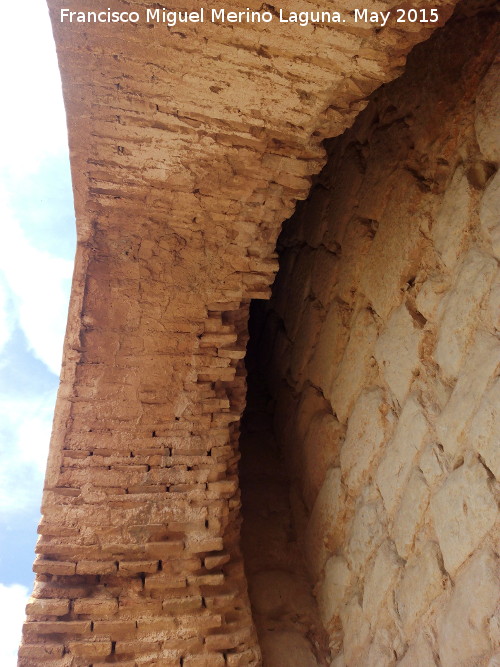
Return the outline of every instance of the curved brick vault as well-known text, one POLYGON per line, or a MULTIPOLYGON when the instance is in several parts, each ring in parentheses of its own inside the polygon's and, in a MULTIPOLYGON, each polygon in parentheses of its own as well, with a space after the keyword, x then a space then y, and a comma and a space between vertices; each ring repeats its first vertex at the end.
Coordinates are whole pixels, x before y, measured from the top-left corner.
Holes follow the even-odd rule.
MULTIPOLYGON (((238 424, 245 403, 244 359, 250 299, 268 298, 277 267, 275 243, 282 222, 308 193, 311 178, 324 164, 323 138, 338 135, 352 123, 371 91, 400 73, 410 48, 430 35, 430 27, 389 23, 382 31, 364 24, 342 28, 203 24, 169 30, 159 25, 60 25, 59 8, 71 3, 49 0, 66 103, 78 234, 76 264, 62 372, 45 487, 35 570, 37 578, 28 613, 19 665, 92 665, 260 665, 260 653, 251 616, 239 547, 238 424)), ((453 1, 437 0, 442 22, 451 14, 453 1)), ((112 6, 141 10, 153 4, 131 1, 112 6)), ((398 2, 367 2, 370 9, 388 9, 398 2)), ((352 4, 334 1, 327 9, 349 11, 352 4)), ((197 9, 197 3, 175 1, 175 9, 197 9)), ((71 9, 92 10, 99 3, 83 2, 71 9)), ((307 9, 322 9, 318 2, 307 2, 307 9)), ((261 3, 248 1, 250 9, 261 9, 261 3)), ((242 9, 230 0, 224 7, 242 9)))

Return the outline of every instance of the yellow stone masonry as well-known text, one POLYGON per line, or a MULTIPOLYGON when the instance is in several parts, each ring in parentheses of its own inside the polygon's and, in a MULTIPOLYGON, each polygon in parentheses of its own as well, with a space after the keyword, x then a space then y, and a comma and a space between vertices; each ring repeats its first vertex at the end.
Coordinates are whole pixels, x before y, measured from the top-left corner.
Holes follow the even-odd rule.
MULTIPOLYGON (((60 10, 101 11, 102 2, 49 0, 66 104, 78 235, 76 260, 61 379, 46 478, 35 566, 36 579, 19 656, 19 667, 140 667, 238 667, 263 664, 252 616, 240 547, 239 420, 245 405, 246 386, 244 361, 250 300, 269 298, 278 263, 275 247, 281 224, 309 193, 312 178, 327 160, 323 139, 341 134, 365 107, 370 93, 402 72, 408 52, 451 16, 454 0, 437 0, 438 23, 367 23, 315 26, 204 22, 168 27, 151 22, 121 24, 60 22, 60 10)), ((400 296, 377 282, 375 265, 359 277, 371 305, 359 311, 354 326, 360 337, 378 336, 381 321, 399 305, 400 296)), ((356 371, 345 370, 346 382, 359 382, 351 393, 330 384, 326 393, 343 425, 353 409, 373 359, 354 350, 352 338, 345 342, 356 371)), ((455 377, 470 349, 451 313, 444 315, 456 332, 453 357, 438 340, 436 360, 447 378, 455 377)), ((387 363, 387 384, 402 403, 416 366, 412 357, 405 361, 403 376, 391 371, 391 352, 379 337, 375 357, 387 363)), ((430 503, 433 512, 471 481, 485 485, 484 474, 472 465, 470 472, 454 472, 430 503)), ((367 237, 399 254, 397 225, 384 236, 369 225, 378 218, 376 196, 361 214, 367 237)), ((409 330, 410 352, 424 344, 412 301, 409 313, 393 314, 395 325, 409 330)), ((472 256, 464 280, 494 269, 489 256, 472 256)), ((144 12, 157 4, 134 0, 109 2, 113 11, 144 12)), ((449 434, 454 422, 452 397, 435 428, 449 434)), ((436 553, 430 549, 407 577, 435 568, 436 553)), ((487 460, 491 449, 482 422, 475 425, 481 454, 487 460)), ((295 379, 305 376, 304 350, 297 351, 290 370, 295 379)), ((403 261, 411 263, 421 248, 411 235, 406 238, 403 261)), ((379 490, 395 511, 398 492, 385 485, 381 466, 379 490)), ((278 7, 248 1, 250 11, 297 10, 291 1, 278 7)), ((289 296, 300 308, 305 264, 289 296)), ((169 10, 199 11, 199 3, 174 0, 169 10)), ((359 176, 349 165, 337 178, 344 187, 359 176)), ((420 407, 408 398, 404 408, 418 427, 420 407)), ((327 7, 349 17, 355 8, 336 0, 327 7)), ((393 10, 399 3, 369 1, 369 11, 393 10)), ((364 494, 363 501, 379 517, 383 501, 364 494)), ((446 565, 459 566, 456 555, 448 556, 435 523, 446 565)), ((291 328, 305 330, 293 307, 288 315, 291 328)), ((354 625, 359 610, 352 602, 345 621, 354 625)), ((381 428, 387 438, 393 426, 388 410, 381 428)), ((444 436, 443 445, 451 457, 462 455, 444 436)), ((348 463, 354 487, 363 471, 348 463)), ((410 583, 397 588, 402 610, 410 583)), ((363 559, 352 540, 348 545, 353 561, 363 559)), ((344 291, 349 292, 349 271, 356 272, 356 262, 346 268, 344 291)), ((331 492, 339 492, 340 476, 330 475, 331 492)), ((322 10, 318 2, 303 2, 304 11, 322 10)), ((406 628, 413 622, 412 610, 401 613, 406 628)), ((443 622, 443 637, 454 616, 453 608, 443 622)), ((327 254, 316 262, 329 275, 327 254)), ((412 163, 400 179, 414 180, 412 163)), ((242 10, 238 3, 227 0, 225 10, 242 10)), ((428 0, 418 0, 411 7, 427 8, 428 0)), ((320 363, 315 372, 323 378, 327 370, 320 363)), ((496 234, 486 212, 485 228, 496 234)), ((463 318, 473 321, 476 313, 468 309, 463 318)), ((476 399, 487 410, 480 387, 476 399)), ((379 558, 393 558, 389 546, 379 558)), ((312 500, 317 480, 306 491, 312 500)), ((318 290, 328 291, 320 276, 318 290)), ((208 1, 206 11, 221 6, 208 1)), ((323 543, 316 552, 328 556, 323 543)), ((316 526, 325 524, 319 511, 316 526)), ((376 392, 366 401, 378 403, 376 392)))

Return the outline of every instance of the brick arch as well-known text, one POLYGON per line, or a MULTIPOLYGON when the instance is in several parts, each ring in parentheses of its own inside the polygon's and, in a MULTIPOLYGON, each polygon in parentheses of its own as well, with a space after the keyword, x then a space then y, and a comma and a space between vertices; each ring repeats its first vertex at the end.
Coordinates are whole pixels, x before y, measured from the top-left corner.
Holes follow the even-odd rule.
MULTIPOLYGON (((60 388, 46 480, 35 571, 38 579, 29 605, 20 665, 31 665, 42 659, 53 665, 122 664, 246 665, 259 663, 260 655, 250 611, 239 545, 238 422, 245 402, 245 380, 240 365, 245 352, 249 300, 268 298, 277 265, 274 249, 280 226, 310 189, 310 177, 324 165, 323 138, 340 134, 352 122, 374 88, 398 75, 412 46, 430 36, 430 28, 401 30, 390 24, 380 34, 375 27, 318 28, 198 25, 180 33, 163 27, 61 24, 58 19, 61 3, 49 1, 63 79, 79 240, 60 388)), ((443 24, 454 3, 438 2, 443 24)), ((133 3, 141 12, 148 3, 133 3)))

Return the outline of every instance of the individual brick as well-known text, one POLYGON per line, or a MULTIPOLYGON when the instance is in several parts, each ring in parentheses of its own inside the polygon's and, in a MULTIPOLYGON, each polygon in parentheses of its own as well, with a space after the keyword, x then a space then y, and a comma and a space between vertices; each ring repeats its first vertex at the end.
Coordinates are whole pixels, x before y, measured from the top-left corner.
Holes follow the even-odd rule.
POLYGON ((62 657, 64 650, 64 645, 59 643, 50 642, 44 643, 40 643, 34 644, 22 644, 19 650, 19 658, 23 658, 42 661, 54 660, 62 657))
POLYGON ((41 558, 37 558, 33 566, 33 571, 38 574, 68 575, 73 575, 75 572, 77 564, 74 562, 69 562, 46 560, 41 558))
POLYGON ((187 655, 184 657, 183 664, 186 667, 224 667, 226 663, 225 659, 222 653, 206 653, 199 655, 187 655))
POLYGON ((75 614, 79 614, 92 615, 94 620, 100 617, 100 616, 107 617, 118 612, 118 602, 116 599, 102 598, 84 598, 82 599, 78 599, 73 602, 73 610, 75 614))
POLYGON ((107 656, 111 654, 112 648, 111 641, 84 641, 82 642, 69 642, 68 647, 71 653, 76 656, 88 659, 98 658, 107 656))
POLYGON ((136 633, 136 622, 131 620, 104 620, 100 621, 95 621, 93 625, 93 630, 95 635, 102 635, 109 638, 114 641, 134 637, 136 633))
POLYGON ((91 633, 91 623, 88 621, 48 621, 44 622, 26 622, 23 627, 23 632, 28 638, 38 634, 41 635, 66 634, 83 635, 91 633))
POLYGON ((115 562, 105 561, 92 561, 80 560, 76 565, 76 573, 82 575, 99 575, 114 574, 117 570, 117 566, 115 562))
POLYGON ((70 602, 66 599, 44 599, 31 597, 26 606, 26 614, 32 616, 65 616, 69 611, 70 602))

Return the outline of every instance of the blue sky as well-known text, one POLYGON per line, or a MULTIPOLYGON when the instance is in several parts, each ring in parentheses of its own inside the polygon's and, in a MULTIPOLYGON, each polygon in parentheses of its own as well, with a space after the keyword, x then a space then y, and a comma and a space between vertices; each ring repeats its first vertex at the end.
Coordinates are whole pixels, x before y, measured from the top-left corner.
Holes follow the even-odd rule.
POLYGON ((69 167, 65 117, 54 45, 45 0, 27 0, 23 5, 23 26, 19 31, 18 6, 9 2, 3 7, 0 28, 0 54, 3 100, 0 110, 0 208, 1 226, 0 249, 0 666, 14 667, 26 601, 33 583, 32 564, 43 481, 60 366, 75 246, 74 212, 69 167))

